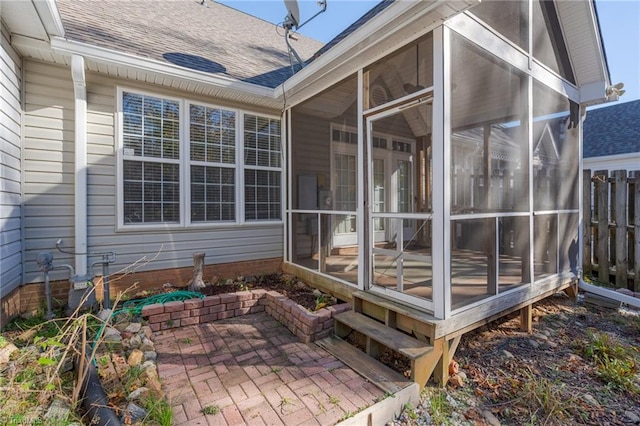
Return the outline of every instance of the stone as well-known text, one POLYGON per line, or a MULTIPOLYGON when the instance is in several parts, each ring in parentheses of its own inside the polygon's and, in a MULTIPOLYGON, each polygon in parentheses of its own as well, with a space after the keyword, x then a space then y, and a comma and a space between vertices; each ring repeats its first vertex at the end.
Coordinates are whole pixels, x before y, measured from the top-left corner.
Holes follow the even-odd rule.
POLYGON ((135 366, 140 365, 142 361, 144 355, 143 352, 138 349, 134 349, 131 353, 127 359, 127 364, 132 367, 135 366))
POLYGON ((557 348, 558 346, 559 345, 555 342, 550 340, 548 342, 547 340, 547 345, 552 348, 557 348))
POLYGON ((139 400, 142 398, 146 397, 149 393, 149 389, 146 387, 140 387, 131 392, 127 397, 127 400, 132 401, 139 400))
POLYGON ((503 354, 506 358, 514 358, 514 355, 510 352, 506 350, 502 350, 503 354))
POLYGON ((129 324, 125 329, 126 332, 134 333, 138 333, 141 330, 142 324, 140 323, 133 322, 129 324))
POLYGON ((454 387, 463 387, 464 385, 464 380, 459 374, 455 374, 450 376, 448 384, 454 387))
POLYGON ((18 350, 18 348, 12 343, 10 342, 0 349, 0 364, 8 363, 11 355, 12 354, 18 350))
POLYGON ((547 339, 548 341, 548 336, 542 333, 537 333, 533 335, 535 336, 534 337, 538 339, 546 341, 547 339))
POLYGON ((491 411, 487 410, 486 410, 482 412, 482 415, 486 421, 490 426, 500 426, 501 424, 499 420, 497 418, 491 411))
POLYGON ((157 372, 153 369, 148 368, 144 371, 145 381, 145 386, 158 397, 163 397, 164 395, 162 388, 157 372))
POLYGON ((592 406, 596 407, 600 406, 599 402, 590 394, 585 394, 583 395, 582 396, 582 400, 588 404, 592 406))
POLYGON ((130 424, 143 419, 147 416, 147 411, 134 403, 130 402, 127 406, 123 415, 122 420, 124 424, 130 424), (128 418, 131 421, 127 421, 128 418))
POLYGON ((70 415, 70 407, 63 399, 55 398, 44 416, 46 419, 63 421, 68 419, 70 415))
POLYGON ((137 335, 133 335, 128 341, 129 346, 132 348, 140 348, 140 347, 142 344, 142 339, 137 335))
POLYGON ((630 422, 635 424, 640 423, 640 416, 631 411, 626 411, 625 410, 624 415, 629 421, 630 422))
POLYGON ((467 378, 467 376, 465 372, 461 370, 457 373, 463 380, 466 380, 467 378))
POLYGON ((152 328, 146 325, 141 327, 141 331, 147 339, 152 339, 153 335, 153 333, 152 328))
POLYGON ((531 339, 527 342, 529 342, 529 345, 535 349, 538 349, 540 345, 540 343, 535 340, 531 339))
POLYGON ((141 344, 138 348, 144 352, 153 351, 155 350, 154 342, 149 339, 143 336, 141 344))
POLYGON ((103 341, 111 343, 118 343, 122 341, 122 337, 119 331, 116 329, 112 327, 107 327, 104 329, 103 336, 103 341))
POLYGON ((113 311, 110 309, 103 309, 98 313, 98 317, 101 321, 106 322, 112 315, 113 311))
POLYGON ((144 351, 144 356, 143 356, 145 361, 151 361, 155 362, 157 359, 157 352, 153 351, 144 351))
POLYGON ((145 360, 147 361, 144 361, 141 367, 143 370, 152 369, 154 372, 157 371, 157 367, 154 361, 150 360, 145 360))

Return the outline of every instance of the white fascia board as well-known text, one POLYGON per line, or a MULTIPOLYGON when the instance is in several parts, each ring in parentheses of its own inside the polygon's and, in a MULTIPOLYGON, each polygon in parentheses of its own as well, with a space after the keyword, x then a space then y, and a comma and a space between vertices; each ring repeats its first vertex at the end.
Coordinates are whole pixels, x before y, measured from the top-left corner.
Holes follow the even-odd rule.
POLYGON ((587 106, 604 103, 609 101, 618 100, 616 99, 608 99, 606 93, 609 86, 608 81, 600 81, 596 82, 583 85, 580 89, 580 103, 587 106))
POLYGON ((32 0, 34 6, 46 31, 50 37, 60 36, 64 36, 65 32, 62 22, 55 0, 32 0))
MULTIPOLYGON (((429 6, 425 7, 422 1, 397 1, 363 25, 311 63, 305 67, 275 89, 275 93, 278 99, 282 99, 284 91, 288 99, 314 82, 329 74, 338 67, 346 62, 354 61, 354 54, 360 54, 368 49, 372 49, 375 44, 395 34, 411 22, 414 22, 437 8, 445 6, 453 10, 460 12, 480 2, 478 0, 434 0, 429 6), (381 31, 381 28, 396 20, 398 31, 381 31)), ((333 79, 340 79, 346 77, 332 75, 333 79)))
POLYGON ((170 77, 213 86, 248 96, 253 96, 262 101, 267 98, 275 101, 274 89, 239 81, 229 77, 218 75, 212 75, 200 71, 190 70, 171 64, 152 59, 137 56, 80 42, 67 40, 59 37, 53 37, 51 41, 51 47, 54 53, 70 55, 80 55, 95 62, 122 66, 141 71, 165 75, 170 77))
MULTIPOLYGON (((631 153, 617 154, 611 155, 592 157, 584 158, 584 166, 590 165, 598 163, 621 162, 632 161, 636 162, 637 167, 636 168, 640 169, 640 152, 633 152, 631 153)), ((586 119, 588 121, 588 113, 586 119)))
POLYGON ((595 36, 597 44, 598 63, 601 69, 602 75, 604 77, 607 87, 612 84, 610 75, 606 60, 605 51, 597 17, 595 9, 595 0, 591 0, 593 1, 588 1, 589 15, 591 22, 592 28, 592 32, 595 36))

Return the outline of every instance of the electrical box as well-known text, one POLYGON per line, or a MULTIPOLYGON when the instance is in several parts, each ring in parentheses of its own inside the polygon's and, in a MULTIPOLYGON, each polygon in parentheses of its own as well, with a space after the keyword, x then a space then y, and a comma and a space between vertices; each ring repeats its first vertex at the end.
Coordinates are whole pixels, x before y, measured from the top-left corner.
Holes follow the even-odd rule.
POLYGON ((318 203, 319 209, 324 210, 332 210, 333 208, 333 198, 332 191, 328 190, 321 189, 318 193, 318 203))
POLYGON ((317 201, 318 186, 317 185, 317 176, 315 175, 302 174, 298 176, 298 209, 303 210, 315 210, 318 208, 317 201))

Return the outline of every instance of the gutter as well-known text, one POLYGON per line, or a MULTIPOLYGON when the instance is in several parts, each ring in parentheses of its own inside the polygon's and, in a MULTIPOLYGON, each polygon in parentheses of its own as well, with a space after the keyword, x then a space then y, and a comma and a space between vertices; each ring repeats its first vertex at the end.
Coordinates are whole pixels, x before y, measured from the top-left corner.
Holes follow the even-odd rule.
POLYGON ((76 274, 83 277, 87 275, 87 104, 85 70, 85 59, 81 56, 73 55, 71 59, 71 72, 74 90, 75 154, 74 204, 75 246, 75 266, 76 274))
POLYGON ((586 292, 592 293, 607 298, 632 306, 636 308, 640 308, 640 298, 633 297, 614 291, 610 289, 600 287, 587 283, 580 277, 579 284, 579 288, 586 292))

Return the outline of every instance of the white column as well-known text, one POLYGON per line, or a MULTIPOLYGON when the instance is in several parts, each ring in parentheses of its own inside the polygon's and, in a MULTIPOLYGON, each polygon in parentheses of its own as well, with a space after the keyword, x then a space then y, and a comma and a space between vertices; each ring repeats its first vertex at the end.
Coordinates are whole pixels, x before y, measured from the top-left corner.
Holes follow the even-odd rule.
POLYGON ((76 252, 75 261, 76 274, 82 276, 87 274, 87 224, 87 104, 86 95, 85 64, 83 56, 73 55, 71 59, 71 71, 74 89, 74 103, 75 141, 75 192, 74 196, 75 230, 75 246, 74 251, 76 252))

